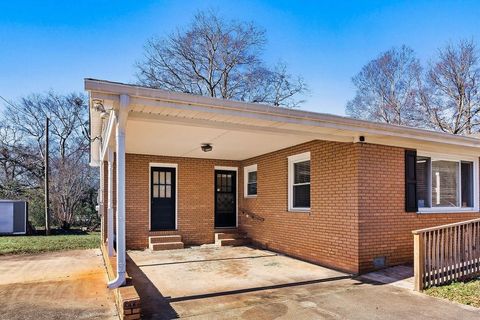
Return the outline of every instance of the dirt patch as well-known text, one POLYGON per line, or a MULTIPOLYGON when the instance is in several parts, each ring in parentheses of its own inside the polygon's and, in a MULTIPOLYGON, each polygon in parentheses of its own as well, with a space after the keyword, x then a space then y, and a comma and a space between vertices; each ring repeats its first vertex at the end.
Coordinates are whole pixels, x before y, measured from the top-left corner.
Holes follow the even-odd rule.
POLYGON ((8 277, 4 272, 0 278, 0 295, 4 306, 0 319, 117 319, 113 295, 106 287, 106 274, 100 256, 96 250, 86 250, 84 251, 77 251, 73 254, 57 252, 51 255, 47 254, 12 257, 7 257, 0 259, 0 264, 9 266, 8 277))

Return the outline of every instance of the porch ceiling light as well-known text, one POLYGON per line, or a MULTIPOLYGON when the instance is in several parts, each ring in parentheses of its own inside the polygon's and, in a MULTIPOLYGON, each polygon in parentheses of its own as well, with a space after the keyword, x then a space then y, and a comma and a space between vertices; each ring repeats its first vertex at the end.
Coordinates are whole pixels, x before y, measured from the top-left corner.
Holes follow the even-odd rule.
POLYGON ((202 151, 204 152, 208 152, 212 151, 213 148, 211 144, 209 143, 203 143, 201 146, 202 151))

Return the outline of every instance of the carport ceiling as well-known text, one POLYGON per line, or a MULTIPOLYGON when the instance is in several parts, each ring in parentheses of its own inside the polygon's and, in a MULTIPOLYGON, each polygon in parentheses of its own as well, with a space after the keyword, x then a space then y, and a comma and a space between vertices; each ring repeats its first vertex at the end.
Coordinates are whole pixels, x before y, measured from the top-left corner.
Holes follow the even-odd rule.
POLYGON ((242 160, 312 140, 314 137, 290 133, 260 132, 246 128, 230 129, 222 126, 212 127, 198 125, 151 121, 146 121, 138 119, 129 119, 127 123, 126 146, 127 153, 203 158, 242 160), (209 143, 213 146, 213 150, 209 152, 203 152, 200 147, 204 143, 209 143))

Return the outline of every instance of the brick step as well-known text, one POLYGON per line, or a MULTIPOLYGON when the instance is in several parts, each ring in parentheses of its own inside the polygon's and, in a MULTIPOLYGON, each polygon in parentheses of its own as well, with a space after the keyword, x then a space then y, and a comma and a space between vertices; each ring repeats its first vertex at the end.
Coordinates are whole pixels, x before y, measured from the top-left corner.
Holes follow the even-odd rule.
POLYGON ((150 236, 149 239, 149 244, 167 243, 176 242, 182 242, 182 238, 181 235, 166 235, 164 236, 150 236))
POLYGON ((246 238, 246 233, 242 233, 238 232, 234 233, 225 233, 221 232, 223 233, 215 233, 215 241, 227 239, 241 239, 246 238))
POLYGON ((241 246, 245 245, 250 244, 250 239, 248 238, 242 238, 238 239, 225 239, 217 240, 216 243, 219 246, 241 246))
POLYGON ((166 243, 150 243, 149 246, 150 250, 155 251, 166 250, 179 249, 183 249, 184 247, 184 243, 182 242, 168 242, 166 243))

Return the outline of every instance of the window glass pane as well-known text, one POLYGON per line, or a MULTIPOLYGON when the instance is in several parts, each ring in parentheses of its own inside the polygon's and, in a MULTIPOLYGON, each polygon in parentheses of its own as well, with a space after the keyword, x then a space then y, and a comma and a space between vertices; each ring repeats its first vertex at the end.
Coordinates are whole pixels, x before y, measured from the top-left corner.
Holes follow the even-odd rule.
POLYGON ((461 190, 462 197, 461 206, 464 207, 473 207, 473 162, 461 162, 461 185, 462 183, 461 190))
POLYGON ((227 176, 226 174, 222 174, 222 186, 221 191, 226 192, 227 190, 227 176))
POLYGON ((160 184, 165 184, 165 172, 160 172, 160 184))
POLYGON ((153 185, 153 196, 154 198, 158 198, 159 194, 158 189, 158 185, 153 185))
POLYGON ((294 184, 303 183, 309 183, 310 181, 310 161, 306 161, 302 162, 294 163, 294 184))
POLYGON ((166 179, 165 183, 169 185, 170 183, 171 185, 171 172, 166 172, 166 179))
POLYGON ((417 181, 417 199, 419 208, 427 207, 431 207, 430 200, 430 181, 431 183, 430 174, 430 158, 424 157, 417 157, 416 171, 417 181))
POLYGON ((171 198, 171 186, 169 185, 167 185, 165 191, 165 197, 167 198, 171 198))
POLYGON ((457 162, 440 160, 440 161, 431 161, 432 171, 432 207, 454 207, 459 205, 458 192, 458 179, 459 163, 457 162))
POLYGON ((256 182, 254 183, 248 183, 247 190, 247 194, 250 195, 256 195, 257 193, 257 184, 256 182))
POLYGON ((154 184, 158 184, 159 182, 158 183, 159 179, 159 173, 158 171, 154 171, 153 174, 153 182, 154 184))
POLYGON ((160 188, 160 198, 165 198, 165 185, 161 185, 159 186, 160 188))
POLYGON ((253 171, 248 173, 248 183, 253 183, 257 182, 257 171, 253 171))
POLYGON ((310 206, 310 186, 308 183, 307 185, 303 185, 293 186, 293 207, 296 208, 309 208, 310 206))
POLYGON ((222 180, 221 179, 221 175, 219 174, 216 175, 217 183, 217 191, 221 191, 221 184, 222 180))

